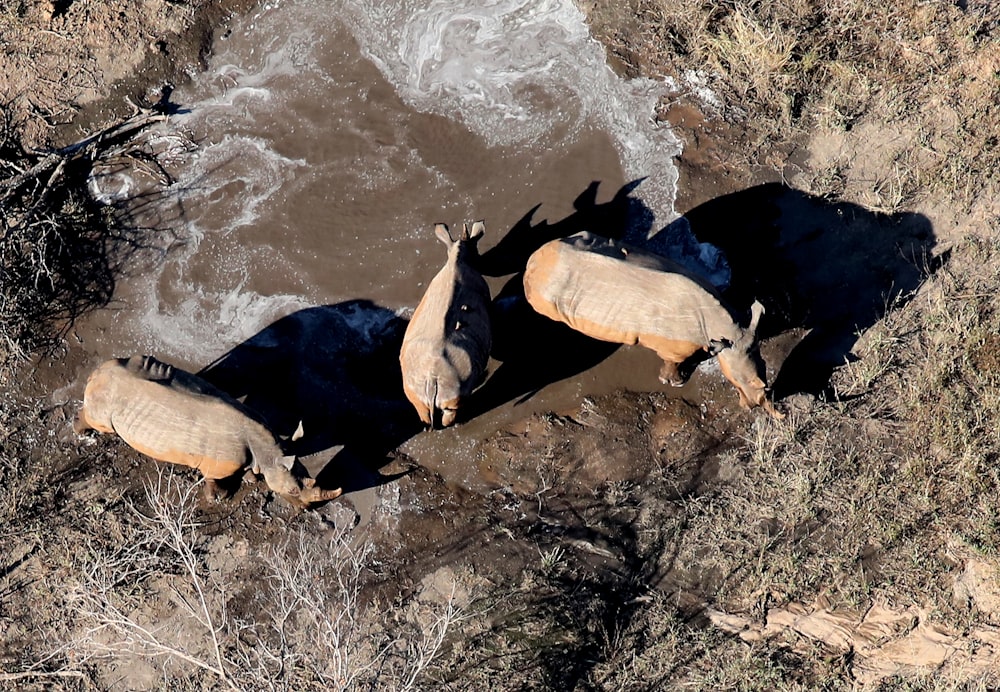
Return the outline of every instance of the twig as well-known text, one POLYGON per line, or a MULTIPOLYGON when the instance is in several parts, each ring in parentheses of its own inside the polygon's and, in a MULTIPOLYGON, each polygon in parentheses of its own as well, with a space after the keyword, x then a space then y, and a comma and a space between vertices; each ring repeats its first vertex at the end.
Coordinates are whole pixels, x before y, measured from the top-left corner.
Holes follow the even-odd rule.
POLYGON ((81 671, 66 670, 64 671, 52 671, 48 672, 42 671, 26 671, 15 673, 0 673, 0 681, 12 681, 35 677, 72 677, 81 678, 85 676, 81 671))
POLYGON ((61 176, 66 164, 67 159, 61 159, 58 164, 50 176, 44 187, 32 205, 14 225, 21 226, 27 225, 35 214, 47 200, 55 183, 61 176))
POLYGON ((0 181, 0 190, 9 191, 19 187, 31 178, 37 178, 46 170, 80 154, 97 148, 106 141, 115 139, 142 129, 154 123, 166 120, 168 116, 164 114, 147 112, 139 114, 77 142, 52 152, 35 151, 36 154, 45 154, 38 162, 26 171, 6 180, 0 181))

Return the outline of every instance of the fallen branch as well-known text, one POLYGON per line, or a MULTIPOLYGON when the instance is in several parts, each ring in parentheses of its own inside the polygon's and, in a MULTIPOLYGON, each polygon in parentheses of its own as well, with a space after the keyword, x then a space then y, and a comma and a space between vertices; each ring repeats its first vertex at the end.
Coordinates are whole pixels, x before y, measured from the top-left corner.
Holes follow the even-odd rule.
POLYGON ((66 670, 64 671, 26 671, 15 673, 0 673, 0 681, 15 681, 30 678, 43 678, 47 677, 70 678, 81 678, 85 676, 81 671, 66 670))
POLYGON ((3 192, 2 198, 5 198, 28 181, 39 178, 48 170, 68 160, 87 154, 93 159, 101 148, 124 137, 130 139, 153 123, 164 121, 169 117, 164 114, 145 111, 137 114, 124 121, 108 127, 77 142, 48 153, 38 151, 30 152, 43 157, 25 171, 6 180, 0 181, 0 188, 3 192))

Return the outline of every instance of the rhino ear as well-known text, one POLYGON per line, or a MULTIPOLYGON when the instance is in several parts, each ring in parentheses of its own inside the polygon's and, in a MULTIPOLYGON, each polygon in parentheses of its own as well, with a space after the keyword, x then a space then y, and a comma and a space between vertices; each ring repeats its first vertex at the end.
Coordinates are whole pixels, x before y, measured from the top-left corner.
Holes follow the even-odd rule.
POLYGON ((293 455, 287 455, 279 457, 278 462, 279 466, 289 471, 293 469, 297 458, 293 455))
POLYGON ((434 228, 436 236, 439 240, 447 246, 450 247, 454 242, 451 236, 447 225, 443 223, 437 223, 434 228))
POLYGON ((710 355, 715 356, 726 349, 732 347, 733 343, 726 339, 719 340, 711 340, 709 343, 708 351, 710 355))
POLYGON ((756 299, 751 307, 751 318, 750 323, 746 331, 751 334, 755 334, 761 317, 765 311, 764 306, 758 301, 756 299))
POLYGON ((304 421, 300 420, 297 427, 295 431, 291 437, 291 441, 296 441, 304 437, 304 431, 303 422, 304 421))
POLYGON ((483 236, 485 232, 485 226, 484 221, 480 220, 473 223, 471 229, 467 234, 467 239, 471 240, 479 238, 483 236))

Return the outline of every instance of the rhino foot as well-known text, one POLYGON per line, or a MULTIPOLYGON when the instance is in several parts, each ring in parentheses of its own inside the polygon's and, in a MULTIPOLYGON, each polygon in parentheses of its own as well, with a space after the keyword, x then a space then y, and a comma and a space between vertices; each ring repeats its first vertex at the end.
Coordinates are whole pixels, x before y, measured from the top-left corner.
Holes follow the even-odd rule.
POLYGON ((209 479, 205 478, 204 495, 206 500, 211 503, 217 503, 229 498, 233 493, 233 489, 215 479, 209 479))
POLYGON ((684 386, 690 377, 690 373, 682 372, 677 363, 665 360, 659 372, 659 379, 661 383, 670 385, 676 387, 684 386))

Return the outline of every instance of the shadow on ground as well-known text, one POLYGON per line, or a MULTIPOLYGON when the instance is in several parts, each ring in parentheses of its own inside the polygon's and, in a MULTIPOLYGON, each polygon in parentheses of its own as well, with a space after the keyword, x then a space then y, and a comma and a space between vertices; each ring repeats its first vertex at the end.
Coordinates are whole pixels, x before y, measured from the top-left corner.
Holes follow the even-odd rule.
POLYGON ((323 468, 318 479, 322 486, 344 486, 345 492, 375 485, 383 481, 374 470, 383 465, 387 454, 423 428, 402 392, 398 356, 406 322, 392 311, 366 300, 356 300, 305 309, 279 319, 202 370, 199 374, 262 415, 277 435, 290 435, 301 420, 305 435, 293 448, 299 457, 315 457, 306 464, 323 468), (337 455, 337 463, 325 468, 332 456, 337 455), (337 453, 340 444, 347 448, 337 453))
POLYGON ((727 297, 737 309, 747 310, 755 298, 768 307, 759 332, 763 339, 795 328, 809 331, 794 348, 782 364, 773 388, 776 398, 801 392, 830 397, 829 382, 833 370, 847 361, 859 334, 879 321, 887 312, 903 305, 919 286, 947 260, 947 254, 933 255, 936 240, 930 221, 920 213, 904 212, 889 214, 873 212, 851 203, 834 203, 778 183, 768 183, 714 199, 689 211, 685 216, 699 241, 712 243, 725 252, 733 273, 727 297))

